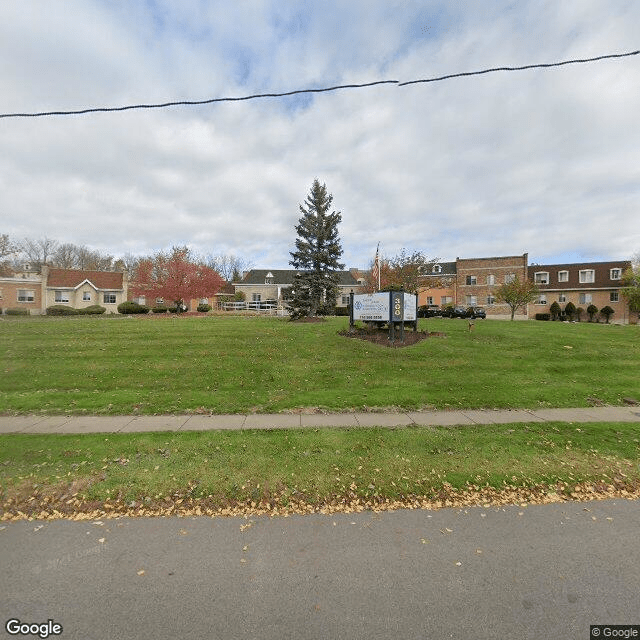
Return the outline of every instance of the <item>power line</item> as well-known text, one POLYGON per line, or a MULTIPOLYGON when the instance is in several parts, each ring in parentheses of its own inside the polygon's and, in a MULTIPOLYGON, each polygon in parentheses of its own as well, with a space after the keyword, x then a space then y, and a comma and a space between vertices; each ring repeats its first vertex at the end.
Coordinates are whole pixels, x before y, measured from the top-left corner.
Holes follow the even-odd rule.
POLYGON ((640 50, 616 54, 609 54, 596 57, 580 59, 573 59, 559 62, 534 64, 516 67, 498 67, 468 72, 463 72, 436 77, 401 82, 397 80, 383 80, 369 83, 340 85, 331 87, 294 90, 289 92, 254 94, 248 96, 215 98, 193 101, 174 101, 162 103, 129 105, 114 107, 99 107, 76 110, 23 113, 0 113, 0 118, 29 118, 74 115, 84 115, 92 113, 115 112, 144 109, 158 109, 179 106, 188 106, 203 105, 221 102, 235 102, 266 98, 284 97, 301 94, 330 92, 339 90, 364 88, 386 84, 393 84, 399 87, 403 87, 414 84, 438 82, 455 78, 482 75, 490 73, 512 71, 520 71, 540 68, 544 69, 573 64, 588 63, 607 59, 624 58, 640 54, 640 50))

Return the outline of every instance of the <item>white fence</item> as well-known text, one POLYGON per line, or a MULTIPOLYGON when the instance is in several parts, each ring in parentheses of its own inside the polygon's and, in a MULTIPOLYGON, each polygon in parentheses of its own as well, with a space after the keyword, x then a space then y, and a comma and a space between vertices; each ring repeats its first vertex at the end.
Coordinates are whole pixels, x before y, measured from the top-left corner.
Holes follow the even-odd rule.
POLYGON ((288 315, 288 312, 281 303, 280 305, 274 301, 267 302, 255 301, 240 301, 238 302, 226 302, 220 304, 220 308, 225 311, 249 311, 262 314, 271 315, 288 315))

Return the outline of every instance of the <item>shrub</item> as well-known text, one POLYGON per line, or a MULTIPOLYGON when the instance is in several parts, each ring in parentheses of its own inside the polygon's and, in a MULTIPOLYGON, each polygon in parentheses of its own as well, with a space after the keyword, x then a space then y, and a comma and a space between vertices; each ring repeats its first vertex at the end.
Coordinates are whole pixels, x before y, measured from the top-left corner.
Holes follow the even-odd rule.
POLYGON ((176 305, 173 306, 168 308, 168 311, 171 313, 178 313, 179 311, 178 306, 176 305))
POLYGON ((341 317, 345 316, 349 316, 349 308, 348 306, 346 307, 336 307, 335 310, 335 316, 341 316, 341 317))
POLYGON ((98 315, 106 313, 106 308, 99 305, 91 305, 77 310, 77 313, 84 315, 98 315))
POLYGON ((152 308, 152 312, 155 314, 167 313, 168 309, 166 306, 157 306, 152 308))
POLYGON ((31 311, 27 308, 9 308, 5 310, 6 315, 17 316, 29 316, 31 311))
POLYGON ((589 316, 589 322, 592 322, 594 317, 598 313, 598 309, 594 304, 590 304, 587 308, 587 312, 589 316))
POLYGON ((79 311, 75 309, 75 308, 63 305, 54 305, 46 308, 46 314, 52 316, 66 316, 77 315, 79 311))
POLYGON ((615 313, 613 309, 609 306, 607 305, 600 310, 601 315, 605 316, 606 323, 609 323, 609 320, 611 316, 615 313))
POLYGON ((544 321, 548 321, 552 318, 550 313, 538 313, 536 314, 535 315, 535 319, 538 320, 544 321))
POLYGON ((117 308, 118 313, 127 315, 132 314, 144 314, 148 313, 149 309, 147 306, 139 304, 133 301, 126 301, 119 304, 117 308))
POLYGON ((570 322, 573 318, 573 317, 576 312, 576 308, 573 302, 568 302, 566 306, 564 311, 570 322))
POLYGON ((584 308, 580 307, 579 306, 576 310, 576 314, 578 322, 580 322, 581 318, 581 315, 585 313, 585 312, 584 308))
POLYGON ((208 304, 199 304, 197 307, 197 311, 205 313, 211 311, 211 306, 208 304))
POLYGON ((557 320, 561 314, 562 313, 561 308, 557 301, 555 301, 551 304, 550 308, 550 312, 552 317, 552 320, 557 320))

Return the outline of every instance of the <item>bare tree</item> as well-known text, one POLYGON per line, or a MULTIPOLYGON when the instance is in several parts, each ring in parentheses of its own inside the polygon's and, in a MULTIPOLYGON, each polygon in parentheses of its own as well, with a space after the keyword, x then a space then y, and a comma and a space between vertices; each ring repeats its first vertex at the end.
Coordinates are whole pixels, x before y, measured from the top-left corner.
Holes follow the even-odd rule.
POLYGON ((218 272, 226 282, 241 280, 243 272, 247 271, 252 268, 253 264, 249 261, 231 254, 226 255, 208 256, 206 260, 208 266, 218 272))
POLYGON ((25 238, 18 244, 19 251, 24 254, 29 262, 41 265, 46 264, 50 261, 59 244, 56 240, 46 237, 36 240, 25 238))

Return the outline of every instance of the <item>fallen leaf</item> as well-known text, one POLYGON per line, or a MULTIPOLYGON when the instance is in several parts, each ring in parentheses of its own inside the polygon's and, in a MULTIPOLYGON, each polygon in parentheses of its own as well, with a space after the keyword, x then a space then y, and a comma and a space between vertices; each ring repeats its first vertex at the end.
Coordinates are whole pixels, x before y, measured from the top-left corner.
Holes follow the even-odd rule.
POLYGON ((98 539, 98 542, 103 543, 105 542, 105 538, 102 538, 98 539))
POLYGON ((145 570, 139 570, 138 572, 137 570, 137 575, 141 576, 145 574, 145 570))

